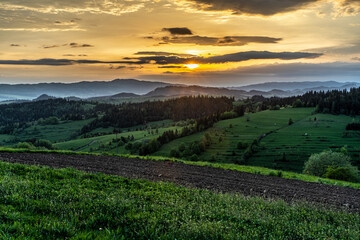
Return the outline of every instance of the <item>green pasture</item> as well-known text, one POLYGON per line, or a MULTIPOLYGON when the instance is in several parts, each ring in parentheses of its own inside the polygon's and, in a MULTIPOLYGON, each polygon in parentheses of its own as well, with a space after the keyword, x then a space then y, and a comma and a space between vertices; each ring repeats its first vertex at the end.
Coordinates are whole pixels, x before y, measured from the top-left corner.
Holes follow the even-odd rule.
POLYGON ((353 131, 345 131, 346 125, 354 121, 359 121, 360 117, 355 118, 342 115, 317 114, 310 117, 305 118, 294 124, 278 130, 262 139, 261 143, 264 145, 265 149, 256 154, 249 160, 248 164, 257 166, 261 166, 279 169, 284 169, 298 172, 302 171, 304 163, 312 153, 318 153, 324 150, 329 149, 340 148, 347 145, 348 153, 352 158, 354 164, 360 166, 360 133, 353 131), (315 117, 318 120, 314 121, 315 117))
MULTIPOLYGON (((108 134, 110 135, 97 136, 99 137, 84 138, 63 142, 55 144, 55 147, 61 150, 75 150, 85 152, 90 152, 99 153, 103 152, 116 153, 116 142, 114 141, 116 138, 116 134, 108 134)), ((180 131, 182 127, 164 127, 158 129, 158 133, 156 133, 155 129, 148 130, 134 131, 127 131, 117 134, 117 136, 119 139, 122 137, 128 138, 130 136, 134 136, 134 142, 142 142, 151 140, 151 139, 159 137, 163 132, 170 130, 174 130, 178 129, 180 131)), ((125 145, 121 146, 118 146, 118 154, 126 154, 130 152, 125 149, 125 145)))
POLYGON ((7 239, 358 239, 360 232, 360 215, 303 202, 286 203, 278 200, 265 200, 259 197, 246 197, 236 194, 219 194, 207 190, 189 189, 168 183, 156 183, 143 180, 134 180, 101 174, 90 174, 71 169, 55 169, 37 166, 30 166, 0 162, 0 239, 7 239))

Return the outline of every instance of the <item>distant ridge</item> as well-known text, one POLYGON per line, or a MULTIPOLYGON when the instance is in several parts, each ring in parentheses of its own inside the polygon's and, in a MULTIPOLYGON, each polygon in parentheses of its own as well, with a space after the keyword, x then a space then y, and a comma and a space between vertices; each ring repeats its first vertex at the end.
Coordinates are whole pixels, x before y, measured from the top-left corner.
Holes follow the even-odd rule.
POLYGON ((264 91, 269 91, 277 89, 284 91, 293 91, 306 92, 311 90, 318 91, 322 91, 338 89, 349 89, 353 87, 359 87, 360 83, 352 82, 347 82, 343 83, 334 81, 306 81, 302 82, 271 82, 256 84, 249 85, 238 87, 230 87, 230 89, 242 90, 249 91, 253 90, 264 91))
POLYGON ((172 85, 167 83, 159 82, 142 81, 134 79, 116 79, 111 81, 96 81, 92 82, 86 81, 74 83, 50 83, 28 84, 0 84, 0 101, 19 99, 33 99, 42 94, 46 94, 50 96, 59 97, 75 96, 81 98, 85 98, 118 94, 120 92, 127 92, 137 94, 145 94, 157 88, 172 85))
POLYGON ((41 101, 45 100, 56 99, 56 97, 50 96, 46 94, 43 94, 33 100, 34 101, 41 101))

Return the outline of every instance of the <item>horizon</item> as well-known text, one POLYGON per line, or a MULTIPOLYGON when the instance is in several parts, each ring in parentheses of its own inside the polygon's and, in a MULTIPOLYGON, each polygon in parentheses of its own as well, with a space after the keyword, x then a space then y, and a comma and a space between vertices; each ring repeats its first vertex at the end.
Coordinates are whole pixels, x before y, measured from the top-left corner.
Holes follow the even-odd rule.
POLYGON ((272 82, 333 81, 342 82, 359 82, 360 68, 360 2, 348 0, 333 0, 285 1, 280 4, 276 1, 264 1, 260 4, 252 1, 173 0, 143 1, 129 1, 101 0, 96 2, 85 0, 75 2, 69 1, 42 1, 4 0, 0 5, 0 31, 2 35, 0 46, 0 84, 16 84, 58 82, 67 83, 89 81, 107 81, 104 79, 137 79, 170 83, 219 87, 230 86, 243 86, 252 84, 272 82))

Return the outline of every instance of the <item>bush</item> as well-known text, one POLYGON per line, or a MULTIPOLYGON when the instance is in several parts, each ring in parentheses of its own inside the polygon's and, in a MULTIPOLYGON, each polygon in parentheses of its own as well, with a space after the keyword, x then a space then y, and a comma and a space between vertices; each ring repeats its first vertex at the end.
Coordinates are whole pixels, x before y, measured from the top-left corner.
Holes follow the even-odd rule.
POLYGON ((188 160, 192 161, 196 162, 194 161, 199 161, 199 159, 198 155, 194 154, 190 157, 190 159, 188 160))
POLYGON ((230 119, 238 117, 238 114, 236 112, 232 111, 230 112, 225 112, 220 115, 220 119, 223 120, 230 119))
POLYGON ((180 156, 180 152, 176 149, 171 149, 170 153, 170 157, 179 158, 180 156))
POLYGON ((32 144, 27 142, 21 142, 19 143, 18 143, 14 146, 15 148, 28 149, 33 149, 36 147, 32 144))
POLYGON ((326 173, 325 173, 324 177, 334 179, 340 180, 353 182, 357 182, 359 179, 358 174, 358 170, 356 167, 352 166, 349 166, 347 167, 332 168, 328 168, 326 173))
POLYGON ((330 150, 317 154, 312 154, 309 159, 305 163, 304 173, 316 176, 329 178, 341 180, 347 179, 347 180, 351 179, 351 181, 358 180, 358 170, 356 167, 352 166, 350 161, 350 157, 340 152, 334 152, 330 150))
POLYGON ((53 149, 54 149, 52 143, 48 140, 43 139, 39 139, 37 140, 36 140, 34 144, 36 147, 40 147, 40 148, 42 147, 50 150, 53 149))

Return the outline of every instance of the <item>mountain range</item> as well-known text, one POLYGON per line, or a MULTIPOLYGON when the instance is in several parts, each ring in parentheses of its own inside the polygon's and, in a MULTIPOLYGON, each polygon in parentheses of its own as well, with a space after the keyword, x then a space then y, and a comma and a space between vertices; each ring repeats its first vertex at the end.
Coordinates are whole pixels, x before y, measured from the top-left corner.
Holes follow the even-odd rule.
POLYGON ((261 95, 265 97, 270 97, 274 96, 283 97, 299 95, 311 90, 316 91, 324 91, 338 89, 349 89, 353 87, 359 87, 360 83, 350 82, 342 83, 333 81, 321 82, 272 82, 236 87, 217 87, 191 86, 158 82, 143 81, 132 79, 116 79, 111 81, 91 82, 63 83, 18 84, 16 85, 4 84, 0 84, 0 101, 21 99, 26 100, 45 100, 50 98, 59 97, 75 100, 82 99, 96 100, 109 99, 120 99, 145 97, 149 98, 154 97, 170 97, 196 95, 231 96, 238 98, 242 98, 251 97, 255 95, 261 95))

